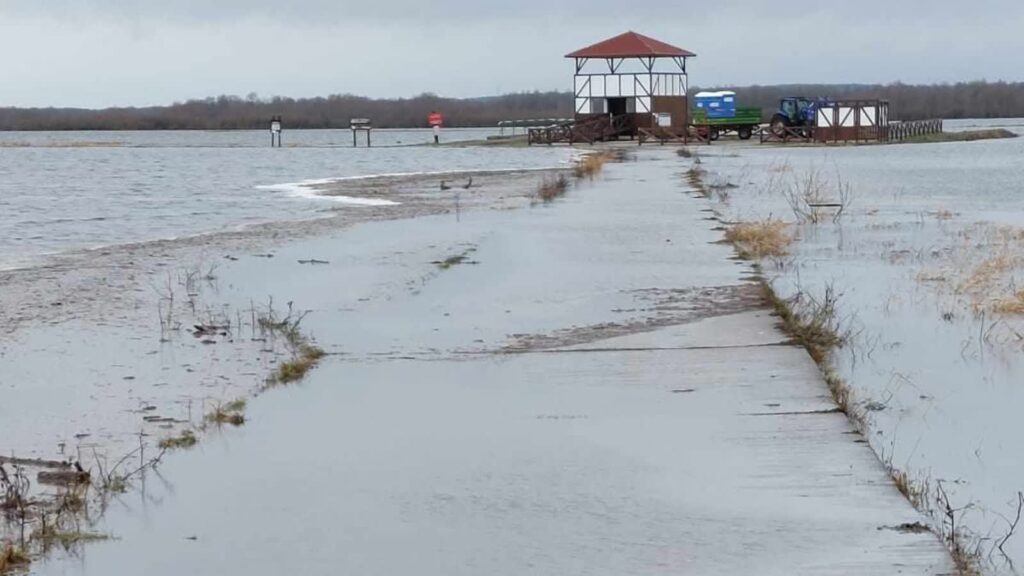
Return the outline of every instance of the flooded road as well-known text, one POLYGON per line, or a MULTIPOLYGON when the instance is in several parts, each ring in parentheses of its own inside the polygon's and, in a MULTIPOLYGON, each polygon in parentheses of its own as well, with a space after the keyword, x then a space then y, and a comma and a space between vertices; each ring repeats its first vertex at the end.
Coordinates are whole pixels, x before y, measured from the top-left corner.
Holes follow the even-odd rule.
POLYGON ((923 519, 899 493, 874 454, 832 402, 817 368, 803 349, 787 343, 760 299, 749 265, 734 260, 706 206, 684 184, 685 163, 670 150, 645 150, 629 162, 609 165, 596 181, 581 181, 561 200, 518 210, 483 210, 362 224, 322 236, 282 243, 272 259, 227 261, 218 272, 217 304, 238 308, 266 295, 311 310, 302 325, 330 355, 303 382, 251 400, 245 427, 211 432, 192 450, 173 454, 136 489, 112 501, 96 528, 117 538, 34 567, 34 573, 51 575, 150 574, 569 574, 939 574, 953 571, 947 552, 934 534, 905 528, 923 519), (296 263, 312 257, 327 263, 316 267, 296 263), (438 265, 453 255, 465 256, 452 266, 438 265))

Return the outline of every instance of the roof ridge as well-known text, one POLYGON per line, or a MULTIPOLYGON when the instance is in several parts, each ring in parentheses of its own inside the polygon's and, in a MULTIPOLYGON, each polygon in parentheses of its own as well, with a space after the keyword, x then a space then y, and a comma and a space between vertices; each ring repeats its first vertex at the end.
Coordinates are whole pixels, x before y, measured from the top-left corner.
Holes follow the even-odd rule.
POLYGON ((697 55, 689 51, 645 35, 632 30, 628 30, 618 35, 604 40, 567 54, 566 57, 573 58, 585 58, 592 57, 597 58, 646 57, 692 57, 697 55))

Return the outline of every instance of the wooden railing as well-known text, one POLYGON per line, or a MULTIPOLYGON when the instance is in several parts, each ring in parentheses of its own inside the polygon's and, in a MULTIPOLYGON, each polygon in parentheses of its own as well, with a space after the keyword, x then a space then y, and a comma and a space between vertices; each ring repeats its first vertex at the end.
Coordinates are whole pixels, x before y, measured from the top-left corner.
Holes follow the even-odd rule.
POLYGON ((567 142, 571 144, 578 142, 585 142, 589 144, 599 141, 604 141, 623 134, 631 134, 634 130, 632 117, 628 115, 611 117, 602 115, 587 118, 578 122, 571 122, 558 125, 528 129, 528 145, 545 144, 549 145, 561 142, 567 142))
POLYGON ((891 122, 888 127, 888 142, 901 142, 915 137, 941 133, 943 132, 943 120, 922 120, 920 121, 898 122, 891 122))

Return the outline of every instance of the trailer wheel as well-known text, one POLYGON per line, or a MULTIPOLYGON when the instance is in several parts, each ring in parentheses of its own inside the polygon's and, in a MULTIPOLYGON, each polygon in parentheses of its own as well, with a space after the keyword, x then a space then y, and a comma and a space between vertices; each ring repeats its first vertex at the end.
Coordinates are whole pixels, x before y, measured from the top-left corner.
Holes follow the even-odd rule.
POLYGON ((716 141, 720 139, 721 134, 718 128, 712 128, 711 127, 709 136, 711 141, 716 141))
POLYGON ((740 140, 749 140, 752 136, 752 131, 751 127, 747 126, 742 126, 737 129, 737 134, 740 140))

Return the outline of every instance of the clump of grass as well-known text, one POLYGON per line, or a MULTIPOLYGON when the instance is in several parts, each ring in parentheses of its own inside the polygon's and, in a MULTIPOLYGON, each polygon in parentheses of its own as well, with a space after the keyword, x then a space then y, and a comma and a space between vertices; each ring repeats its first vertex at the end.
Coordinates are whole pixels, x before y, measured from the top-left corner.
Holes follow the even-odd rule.
POLYGON ((864 422, 860 415, 852 410, 850 389, 846 382, 835 373, 830 367, 822 368, 822 369, 831 397, 839 410, 845 414, 859 426, 863 427, 864 422))
POLYGON ((56 507, 59 513, 75 513, 83 511, 86 507, 85 492, 87 485, 81 486, 69 487, 61 491, 57 496, 55 501, 56 507))
POLYGON ((268 382, 272 384, 288 384, 302 379, 326 354, 322 349, 313 345, 307 344, 300 346, 293 358, 280 364, 268 382))
POLYGON ((290 302, 287 316, 279 320, 273 310, 272 300, 267 314, 260 318, 259 323, 262 330, 269 333, 283 335, 292 351, 292 358, 279 364, 277 368, 267 379, 267 387, 294 382, 303 378, 326 354, 323 350, 312 344, 306 336, 300 331, 299 326, 306 314, 296 315, 290 302))
POLYGON ((162 450, 170 450, 190 448, 196 445, 198 441, 198 439, 192 430, 185 430, 179 435, 165 438, 160 441, 158 445, 162 450))
POLYGON ((246 421, 244 413, 246 406, 246 402, 243 398, 223 405, 216 406, 212 412, 206 416, 206 421, 219 425, 227 424, 237 427, 243 425, 246 421))
POLYGON ((998 280, 1015 267, 1015 260, 1011 255, 1004 252, 986 258, 971 271, 963 280, 958 287, 958 291, 963 293, 982 292, 988 292, 998 280))
POLYGON ((77 529, 67 530, 63 530, 58 526, 59 518, 53 518, 50 523, 33 532, 32 539, 45 551, 56 545, 69 549, 74 546, 80 544, 108 540, 110 537, 104 534, 82 531, 77 529))
POLYGON ((790 246, 795 239, 790 232, 788 224, 778 220, 767 219, 761 221, 745 222, 737 223, 728 228, 725 234, 726 239, 734 244, 740 257, 746 259, 756 260, 768 257, 781 257, 786 255, 790 246))
POLYGON ((28 566, 31 562, 31 558, 25 550, 12 544, 4 544, 0 550, 0 573, 5 573, 11 570, 28 566))
POLYGON ((568 190, 569 182, 564 174, 560 174, 556 177, 552 178, 544 178, 538 186, 537 195, 543 202, 549 202, 562 195, 568 190))
POLYGON ((996 299, 991 305, 992 310, 998 314, 1007 315, 1024 315, 1024 290, 1019 290, 1011 295, 996 299))
POLYGON ((443 260, 438 262, 437 265, 440 269, 445 270, 457 265, 461 264, 467 260, 467 256, 462 254, 450 256, 443 260))
POLYGON ((839 296, 832 285, 826 286, 822 299, 817 299, 802 291, 788 299, 779 298, 768 283, 762 283, 765 301, 771 306, 780 319, 786 332, 798 343, 803 346, 818 364, 824 366, 829 354, 834 350, 840 348, 846 344, 848 336, 841 326, 837 307, 839 296))
POLYGON ((705 186, 703 178, 706 173, 704 169, 698 166, 692 166, 686 173, 686 177, 689 184, 695 191, 704 196, 710 198, 711 194, 709 190, 705 186))
POLYGON ((431 262, 434 264, 441 270, 447 270, 455 266, 465 264, 479 264, 476 261, 470 260, 470 256, 478 249, 474 246, 471 246, 463 251, 462 253, 449 256, 442 260, 431 262))
POLYGON ((573 169, 573 173, 576 178, 592 178, 601 171, 606 163, 617 159, 618 155, 612 152, 597 152, 585 154, 575 162, 573 169))
POLYGON ((899 492, 913 505, 917 508, 921 508, 924 504, 926 498, 925 489, 914 482, 906 471, 898 470, 888 464, 890 476, 893 480, 899 492))

